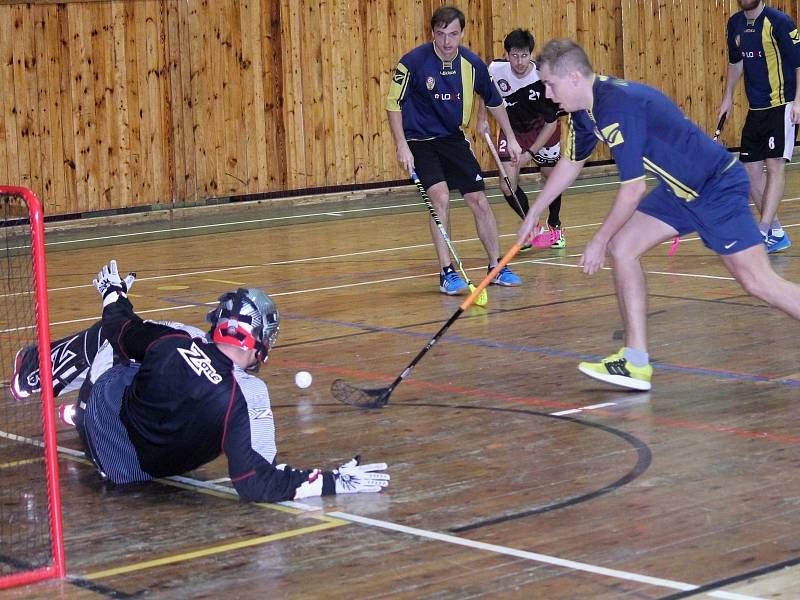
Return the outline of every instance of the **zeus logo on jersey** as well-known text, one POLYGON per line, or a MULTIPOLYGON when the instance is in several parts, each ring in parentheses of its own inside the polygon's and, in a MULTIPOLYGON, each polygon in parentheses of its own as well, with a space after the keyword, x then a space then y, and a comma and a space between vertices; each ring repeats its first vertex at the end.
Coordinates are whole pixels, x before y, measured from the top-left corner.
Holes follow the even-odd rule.
POLYGON ((608 145, 610 149, 625 142, 618 123, 614 123, 602 129, 601 134, 602 134, 602 138, 608 145))
POLYGON ((399 69, 396 69, 393 75, 393 82, 397 84, 402 84, 405 80, 407 74, 399 69))
POLYGON ((793 43, 793 44, 797 44, 800 43, 800 34, 799 34, 797 29, 796 29, 791 32, 790 32, 789 36, 793 43))
POLYGON ((206 354, 197 346, 194 341, 189 349, 177 348, 178 352, 181 356, 197 375, 203 375, 212 383, 217 384, 222 381, 222 376, 218 374, 212 365, 210 357, 206 354))

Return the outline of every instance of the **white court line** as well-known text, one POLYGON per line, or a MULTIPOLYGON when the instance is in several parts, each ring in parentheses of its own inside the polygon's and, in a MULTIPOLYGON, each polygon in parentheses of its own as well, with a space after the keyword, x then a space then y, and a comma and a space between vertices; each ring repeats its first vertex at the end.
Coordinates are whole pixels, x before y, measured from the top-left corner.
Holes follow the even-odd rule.
POLYGON ((562 411, 550 413, 550 415, 556 416, 560 416, 588 411, 606 407, 615 406, 618 404, 615 402, 604 402, 606 403, 601 403, 562 411))
MULTIPOLYGON (((683 582, 644 575, 590 564, 473 540, 452 535, 411 527, 390 522, 337 511, 325 513, 320 507, 294 501, 277 502, 280 505, 309 512, 324 512, 325 516, 424 538, 489 552, 561 567, 571 570, 585 572, 623 580, 684 591, 697 590, 700 586, 683 582)), ((203 481, 183 476, 171 476, 166 479, 198 488, 207 489, 238 497, 235 489, 217 484, 218 480, 225 482, 226 478, 208 481, 203 481)), ((722 591, 708 591, 706 595, 729 600, 766 600, 762 598, 722 591)), ((0 431, 0 437, 22 442, 39 447, 43 447, 43 443, 37 440, 11 433, 0 431)), ((84 459, 85 453, 57 445, 58 453, 84 459)), ((614 403, 604 403, 590 406, 596 408, 616 404, 614 403)))

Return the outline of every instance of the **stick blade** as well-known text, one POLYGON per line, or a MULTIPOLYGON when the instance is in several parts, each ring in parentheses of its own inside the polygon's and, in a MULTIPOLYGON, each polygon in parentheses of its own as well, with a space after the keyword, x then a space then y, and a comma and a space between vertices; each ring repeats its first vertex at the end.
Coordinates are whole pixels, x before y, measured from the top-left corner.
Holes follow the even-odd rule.
POLYGON ((532 246, 538 248, 548 248, 560 239, 562 233, 557 229, 552 229, 540 233, 535 236, 534 237, 531 243, 532 246))
MULTIPOLYGON (((474 304, 480 307, 485 307, 488 303, 488 294, 485 287, 478 296, 474 299, 474 304)), ((476 286, 470 281, 468 284, 470 293, 475 292, 476 286)))
POLYGON ((363 389, 352 385, 341 379, 335 379, 331 386, 331 395, 338 401, 356 407, 373 409, 383 407, 388 401, 391 390, 389 387, 368 389, 363 389))

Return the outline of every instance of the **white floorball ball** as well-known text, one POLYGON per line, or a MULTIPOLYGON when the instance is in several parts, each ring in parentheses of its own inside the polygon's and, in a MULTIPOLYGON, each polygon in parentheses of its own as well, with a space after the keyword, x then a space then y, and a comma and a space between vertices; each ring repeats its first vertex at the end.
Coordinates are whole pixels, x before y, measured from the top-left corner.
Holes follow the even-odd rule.
POLYGON ((310 386, 312 382, 312 377, 310 373, 306 371, 298 371, 295 376, 295 381, 296 385, 300 388, 306 388, 310 386))

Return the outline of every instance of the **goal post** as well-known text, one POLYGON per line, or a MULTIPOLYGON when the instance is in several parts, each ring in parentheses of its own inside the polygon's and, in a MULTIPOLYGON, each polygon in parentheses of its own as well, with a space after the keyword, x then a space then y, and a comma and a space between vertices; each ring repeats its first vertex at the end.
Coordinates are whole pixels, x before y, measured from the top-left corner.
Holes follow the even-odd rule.
POLYGON ((54 398, 52 384, 43 215, 40 202, 34 192, 24 187, 0 186, 0 300, 0 434, 0 585, 0 589, 51 578, 62 578, 66 573, 61 510, 54 398), (19 399, 11 393, 11 381, 14 375, 17 351, 32 344, 39 347, 39 378, 36 392, 19 399))

